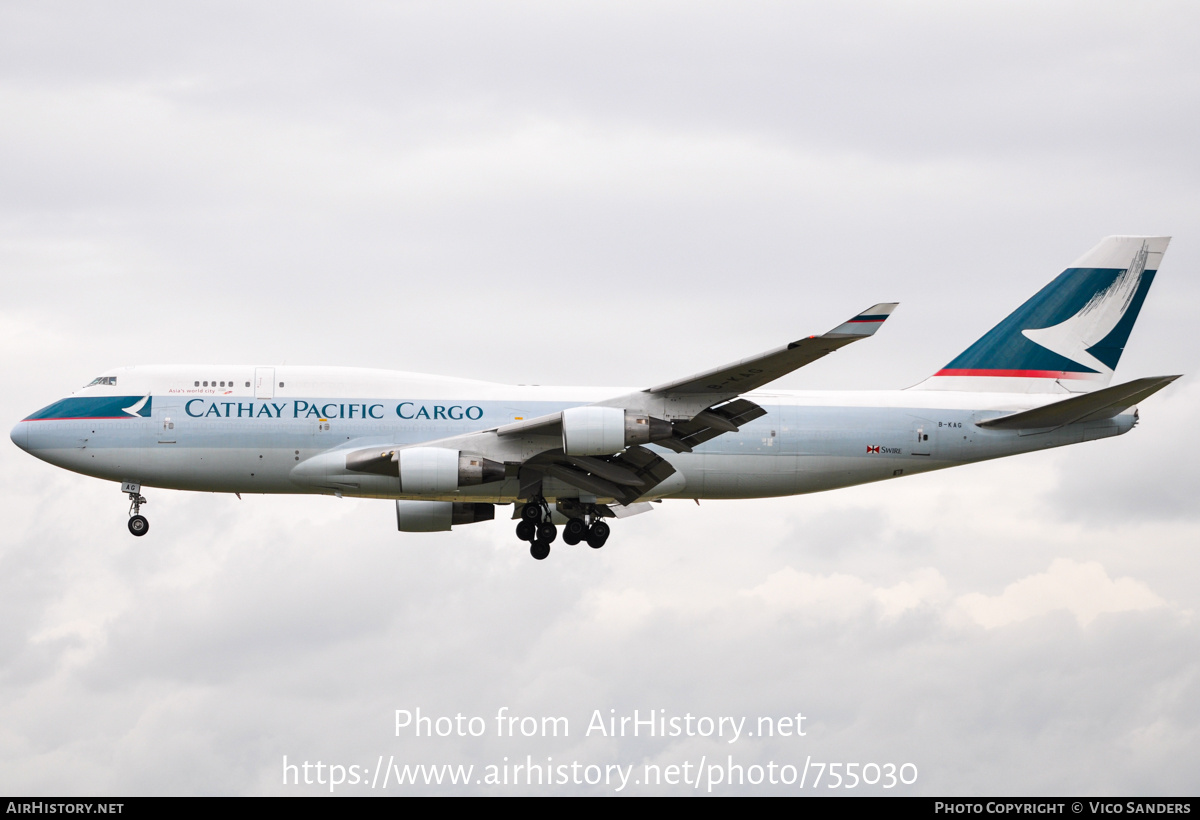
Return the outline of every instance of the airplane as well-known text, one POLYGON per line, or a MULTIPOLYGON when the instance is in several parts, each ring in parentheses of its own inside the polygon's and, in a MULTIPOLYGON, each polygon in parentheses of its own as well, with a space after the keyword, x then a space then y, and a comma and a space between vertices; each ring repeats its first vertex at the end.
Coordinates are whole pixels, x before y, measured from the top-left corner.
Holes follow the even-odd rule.
POLYGON ((563 526, 563 542, 601 548, 610 536, 609 521, 645 512, 664 499, 729 499, 796 495, 856 485, 1127 433, 1138 422, 1137 404, 1179 377, 1161 375, 1108 386, 1171 238, 1115 235, 1104 239, 980 339, 927 379, 905 390, 820 392, 763 389, 771 382, 854 342, 873 336, 897 305, 879 303, 830 330, 745 359, 641 390, 507 385, 473 380, 360 368, 241 365, 141 366, 113 369, 19 422, 9 435, 17 446, 44 461, 86 475, 117 481, 129 499, 128 530, 137 537, 148 533, 143 487, 230 493, 300 493, 393 499, 400 532, 431 532, 494 519, 497 505, 512 505, 517 535, 541 561, 563 526))

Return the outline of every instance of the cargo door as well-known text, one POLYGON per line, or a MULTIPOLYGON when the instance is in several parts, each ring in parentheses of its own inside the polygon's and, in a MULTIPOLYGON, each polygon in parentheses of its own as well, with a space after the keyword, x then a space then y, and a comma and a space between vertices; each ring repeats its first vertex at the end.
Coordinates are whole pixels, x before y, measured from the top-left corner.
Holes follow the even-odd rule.
POLYGON ((255 370, 255 399, 272 399, 274 396, 274 373, 275 369, 272 367, 257 367, 255 370))
POLYGON ((919 420, 914 427, 913 438, 910 451, 913 456, 931 456, 934 444, 934 430, 937 425, 924 420, 919 420))

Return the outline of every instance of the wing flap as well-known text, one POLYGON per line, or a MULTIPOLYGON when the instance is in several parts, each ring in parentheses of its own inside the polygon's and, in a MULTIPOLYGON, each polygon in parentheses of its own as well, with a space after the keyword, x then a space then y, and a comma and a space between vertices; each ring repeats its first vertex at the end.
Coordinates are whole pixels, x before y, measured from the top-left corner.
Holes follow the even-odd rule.
POLYGON ((639 445, 634 445, 619 454, 605 458, 569 456, 560 451, 542 453, 526 461, 520 468, 521 498, 530 497, 538 492, 537 484, 545 476, 550 476, 595 496, 616 499, 623 505, 631 504, 673 474, 676 469, 659 455, 639 445))
POLYGON ((1173 382, 1179 375, 1143 378, 1089 393, 1080 394, 1045 406, 977 423, 979 427, 990 429, 1009 430, 1055 428, 1075 423, 1112 418, 1173 382))
POLYGON ((691 420, 674 423, 674 434, 671 438, 655 441, 654 444, 666 447, 677 452, 691 452, 693 448, 726 432, 734 432, 747 423, 766 414, 766 409, 746 399, 737 399, 728 403, 710 408, 699 413, 691 420))
POLYGON ((647 512, 653 511, 654 507, 651 502, 638 502, 627 505, 606 505, 609 512, 611 512, 613 517, 620 519, 629 517, 647 512))
POLYGON ((622 499, 628 498, 635 499, 640 493, 627 487, 620 486, 600 477, 569 466, 556 463, 540 464, 537 469, 549 475, 586 492, 602 497, 608 497, 622 499))

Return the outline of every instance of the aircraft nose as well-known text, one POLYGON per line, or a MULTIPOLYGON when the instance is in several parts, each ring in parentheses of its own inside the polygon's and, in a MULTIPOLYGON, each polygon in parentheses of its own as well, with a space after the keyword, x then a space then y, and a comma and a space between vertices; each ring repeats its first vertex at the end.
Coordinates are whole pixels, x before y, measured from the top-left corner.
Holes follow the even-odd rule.
POLYGON ((16 424, 12 429, 10 433, 10 437, 14 444, 23 450, 28 451, 28 422, 22 421, 16 424))

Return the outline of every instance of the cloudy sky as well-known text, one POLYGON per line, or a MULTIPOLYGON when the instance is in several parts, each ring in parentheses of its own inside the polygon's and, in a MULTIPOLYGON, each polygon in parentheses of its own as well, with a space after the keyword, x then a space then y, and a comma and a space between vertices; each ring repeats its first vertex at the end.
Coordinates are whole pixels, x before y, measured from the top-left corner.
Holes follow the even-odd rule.
MULTIPOLYGON (((535 563, 504 520, 430 536, 397 534, 389 502, 147 492, 152 533, 131 539, 120 490, 0 446, 0 791, 10 794, 303 794, 330 787, 283 785, 283 760, 373 768, 384 762, 497 766, 519 762, 613 766, 734 764, 910 763, 908 794, 1196 794, 1200 730, 1200 477, 1191 436, 1200 426, 1200 354, 1190 333, 1200 292, 1200 64, 1195 3, 1032 3, 212 3, 7 3, 0 7, 0 352, 6 386, 0 404, 9 425, 117 365, 186 362, 361 365, 520 383, 649 386, 826 329, 879 300, 902 304, 879 335, 787 378, 787 388, 904 388, 931 374, 1106 234, 1174 235, 1117 377, 1190 374, 1141 406, 1141 425, 1126 437, 828 494, 766 501, 675 503, 618 524, 604 551, 563 548, 535 563), (674 717, 804 717, 804 737, 607 737, 585 733, 592 715, 633 715, 674 717), (483 737, 428 738, 394 730, 396 709, 487 719, 483 737), (569 737, 497 737, 495 714, 568 718, 569 737)), ((429 792, 611 793, 613 785, 470 785, 429 792)), ((338 787, 341 794, 424 792, 359 784, 338 787)), ((798 787, 741 785, 717 793, 799 792, 798 787)), ((692 787, 630 785, 626 793, 691 793, 692 787)))

